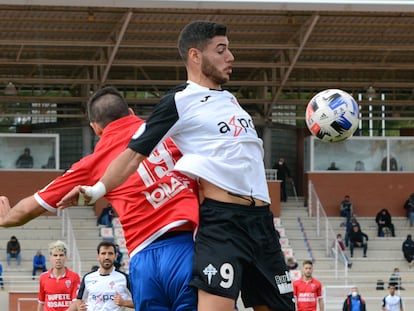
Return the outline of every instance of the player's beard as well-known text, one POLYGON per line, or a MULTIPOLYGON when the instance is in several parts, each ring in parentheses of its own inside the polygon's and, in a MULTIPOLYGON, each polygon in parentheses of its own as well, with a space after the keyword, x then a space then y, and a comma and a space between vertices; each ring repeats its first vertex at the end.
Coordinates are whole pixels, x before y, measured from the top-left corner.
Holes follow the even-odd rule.
POLYGON ((107 270, 111 268, 112 268, 113 264, 114 264, 113 261, 109 260, 105 260, 101 262, 102 269, 103 268, 107 270))
POLYGON ((218 70, 217 66, 214 65, 207 57, 203 56, 201 67, 202 74, 204 75, 214 82, 219 85, 221 85, 229 81, 229 76, 226 74, 218 70))

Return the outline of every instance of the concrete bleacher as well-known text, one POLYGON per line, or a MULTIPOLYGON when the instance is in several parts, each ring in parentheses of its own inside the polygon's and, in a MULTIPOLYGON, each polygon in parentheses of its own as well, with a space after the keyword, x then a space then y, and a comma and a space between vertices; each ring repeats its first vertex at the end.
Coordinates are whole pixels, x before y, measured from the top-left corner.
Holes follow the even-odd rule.
MULTIPOLYGON (((0 261, 3 267, 3 277, 6 291, 38 291, 38 284, 37 279, 32 281, 32 263, 33 257, 39 248, 48 260, 48 245, 52 240, 61 238, 62 233, 60 217, 50 216, 42 216, 37 219, 22 226, 13 228, 8 228, 0 230, 0 261), (19 241, 21 246, 21 265, 18 267, 15 259, 11 259, 11 263, 10 267, 7 266, 6 255, 6 245, 12 235, 15 235, 19 241)), ((41 273, 38 271, 37 276, 41 273)))
MULTIPOLYGON (((77 245, 78 245, 78 249, 82 263, 82 275, 90 270, 91 266, 98 264, 96 256, 97 254, 97 245, 105 238, 121 245, 119 229, 121 225, 115 219, 114 228, 105 228, 96 225, 96 217, 93 209, 81 207, 73 207, 68 210, 74 231, 77 245)), ((123 261, 128 261, 128 254, 124 243, 121 249, 123 255, 123 261)))
MULTIPOLYGON (((65 242, 66 238, 63 236, 62 225, 62 218, 58 216, 41 216, 20 227, 8 228, 0 230, 0 262, 3 266, 3 278, 5 286, 5 290, 0 293, 0 303, 2 306, 1 310, 8 310, 8 301, 9 293, 37 293, 39 290, 38 277, 41 272, 37 272, 35 280, 32 280, 32 263, 33 257, 39 248, 46 257, 47 268, 50 268, 48 249, 49 243, 59 239, 65 242), (9 239, 14 235, 17 237, 21 245, 21 255, 22 259, 20 268, 16 265, 16 259, 12 259, 10 268, 7 266, 6 257, 6 246, 9 239)), ((96 217, 93 208, 89 207, 72 207, 66 210, 70 218, 76 241, 76 245, 79 252, 81 263, 81 276, 90 270, 91 266, 97 264, 97 260, 96 256, 97 252, 96 247, 101 240, 100 229, 96 224, 96 217)), ((69 248, 69 257, 66 263, 69 268, 73 270, 70 252, 74 251, 69 248)), ((124 253, 124 258, 128 259, 128 255, 124 253)))
MULTIPOLYGON (((368 258, 362 258, 362 249, 355 249, 352 268, 344 275, 344 269, 335 270, 335 262, 326 249, 326 239, 324 235, 318 236, 316 232, 316 219, 308 217, 307 209, 303 204, 303 198, 282 203, 280 219, 275 220, 275 226, 282 235, 281 242, 286 256, 293 256, 298 262, 300 267, 302 261, 313 256, 314 262, 314 276, 320 280, 328 292, 338 291, 338 298, 329 297, 326 311, 333 310, 338 310, 338 305, 344 299, 343 295, 348 292, 350 286, 354 285, 358 286, 362 295, 366 298, 369 310, 379 309, 381 299, 386 295, 388 290, 375 290, 377 280, 382 279, 386 284, 393 269, 399 266, 404 286, 406 290, 401 292, 405 305, 405 310, 414 310, 414 268, 410 269, 407 263, 402 256, 401 247, 403 241, 412 230, 405 217, 394 217, 393 221, 396 229, 396 237, 377 237, 377 228, 373 218, 363 217, 358 217, 362 231, 369 235, 368 258), (301 231, 300 222, 305 230, 301 231), (304 243, 306 237, 308 244, 304 243)), ((31 275, 32 267, 32 259, 37 250, 41 249, 47 260, 49 267, 47 246, 50 242, 58 239, 65 240, 62 234, 60 217, 52 216, 42 216, 18 228, 9 228, 0 230, 0 261, 3 265, 3 277, 5 284, 6 291, 38 291, 38 278, 33 281, 31 275), (22 251, 22 263, 19 269, 16 265, 16 261, 12 259, 12 266, 8 269, 6 261, 6 243, 13 234, 20 240, 22 251)), ((74 231, 77 246, 82 262, 82 275, 90 270, 91 266, 97 264, 96 255, 96 246, 103 238, 100 228, 96 225, 96 217, 92 208, 72 207, 68 211, 74 231)), ((343 217, 329 217, 329 223, 335 233, 345 233, 345 228, 341 226, 343 217)), ((122 242, 122 232, 116 222, 112 231, 115 242, 122 242)), ((7 296, 0 292, 0 303, 5 306, 7 302, 3 301, 7 296)), ((252 310, 243 308, 243 304, 239 301, 239 310, 252 310)), ((128 257, 124 248, 124 257, 127 263, 128 257)), ((72 263, 69 259, 67 267, 71 268, 72 263)), ((332 244, 333 236, 328 242, 332 244)), ((346 252, 349 258, 349 248, 346 252)))
MULTIPOLYGON (((65 241, 62 230, 61 216, 41 216, 20 227, 8 228, 0 230, 0 262, 3 266, 3 278, 5 282, 6 289, 33 289, 37 290, 37 282, 31 279, 33 257, 39 248, 46 257, 47 265, 49 269, 49 262, 48 247, 49 243, 59 239, 65 241), (15 258, 11 260, 11 266, 7 267, 6 256, 6 246, 9 239, 14 235, 17 237, 21 246, 21 254, 22 260, 20 268, 17 266, 15 258)), ((76 241, 82 264, 81 274, 88 272, 92 265, 97 264, 96 256, 97 252, 96 247, 102 239, 100 235, 99 229, 96 225, 96 217, 92 208, 71 207, 67 210, 71 219, 76 241)), ((69 253, 68 267, 71 268, 72 264, 69 253)))

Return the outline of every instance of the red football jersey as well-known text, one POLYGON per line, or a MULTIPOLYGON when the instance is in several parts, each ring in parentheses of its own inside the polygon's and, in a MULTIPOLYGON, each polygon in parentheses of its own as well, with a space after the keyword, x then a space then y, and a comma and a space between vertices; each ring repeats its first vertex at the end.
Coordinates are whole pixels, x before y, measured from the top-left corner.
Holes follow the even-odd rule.
POLYGON ((307 282, 301 278, 293 282, 294 295, 296 300, 297 311, 317 311, 317 303, 318 299, 322 297, 322 284, 317 280, 313 278, 307 282))
POLYGON ((80 284, 80 278, 78 274, 72 271, 65 267, 66 270, 64 275, 58 279, 56 279, 51 270, 42 274, 40 277, 40 285, 38 298, 38 302, 44 304, 44 311, 59 311, 66 310, 71 305, 72 301, 76 300, 77 294, 80 284))
MULTIPOLYGON (((197 186, 195 180, 173 170, 175 164, 182 155, 170 138, 158 145, 151 155, 140 165, 136 173, 131 175, 126 182, 109 193, 105 196, 116 210, 123 228, 129 254, 141 250, 163 233, 173 228, 180 227, 190 231, 195 229, 198 224, 198 203, 197 186)), ((68 192, 78 185, 93 185, 101 178, 107 167, 118 154, 125 150, 132 137, 137 131, 144 121, 135 116, 128 116, 112 122, 106 127, 92 154, 85 157, 75 164, 64 174, 36 193, 35 198, 46 210, 55 211, 57 202, 68 192)))

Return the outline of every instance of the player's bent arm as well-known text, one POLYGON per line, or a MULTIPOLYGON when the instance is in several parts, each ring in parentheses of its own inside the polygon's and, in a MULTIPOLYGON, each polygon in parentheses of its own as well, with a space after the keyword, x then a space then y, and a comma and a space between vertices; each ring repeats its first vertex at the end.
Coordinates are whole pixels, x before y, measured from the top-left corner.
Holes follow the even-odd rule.
POLYGON ((132 300, 130 299, 123 299, 120 294, 116 293, 114 299, 114 303, 119 306, 123 307, 134 308, 134 305, 132 300))
POLYGON ((131 308, 133 309, 134 307, 133 301, 131 300, 126 300, 125 304, 124 302, 124 307, 131 308))
POLYGON ((77 301, 73 302, 72 303, 66 311, 77 311, 78 309, 78 307, 76 302, 77 301))
POLYGON ((126 300, 122 299, 120 304, 118 305, 120 306, 130 308, 134 308, 134 305, 132 300, 128 299, 126 300))
POLYGON ((325 310, 324 301, 324 300, 321 296, 318 300, 319 304, 319 309, 320 311, 324 311, 325 310))
POLYGON ((129 308, 134 308, 134 305, 132 300, 130 299, 123 300, 125 299, 122 300, 123 302, 121 306, 129 308))
MULTIPOLYGON (((139 165, 146 157, 146 156, 136 152, 129 148, 127 148, 113 160, 106 170, 100 182, 104 184, 105 192, 102 196, 107 193, 111 191, 117 187, 123 184, 129 177, 132 174, 137 170, 139 165)), ((101 191, 101 188, 96 190, 101 191)), ((96 185, 100 184, 99 183, 95 184, 96 185)))
POLYGON ((41 215, 47 211, 35 200, 34 196, 30 196, 25 198, 18 202, 15 206, 11 207, 8 198, 4 196, 0 196, 0 227, 11 227, 20 226, 41 215))
POLYGON ((66 311, 83 311, 87 310, 87 306, 81 299, 77 299, 77 300, 72 302, 72 303, 66 311))

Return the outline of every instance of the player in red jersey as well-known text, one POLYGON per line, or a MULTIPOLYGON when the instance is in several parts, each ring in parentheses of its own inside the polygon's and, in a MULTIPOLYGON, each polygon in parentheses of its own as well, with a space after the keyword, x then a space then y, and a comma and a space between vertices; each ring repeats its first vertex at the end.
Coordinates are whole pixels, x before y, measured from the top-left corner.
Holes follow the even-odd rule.
MULTIPOLYGON (((116 210, 123 228, 130 259, 130 266, 129 270, 133 297, 136 310, 152 310, 154 305, 164 305, 166 310, 196 310, 196 291, 188 285, 192 275, 191 271, 193 254, 193 232, 198 223, 198 199, 196 182, 187 176, 178 172, 171 171, 182 154, 171 140, 167 139, 159 144, 152 154, 138 168, 123 185, 110 192, 105 196, 116 210)), ((98 181, 111 161, 126 148, 131 138, 145 122, 133 114, 122 95, 114 88, 108 87, 100 90, 93 95, 88 102, 88 113, 91 127, 100 138, 92 154, 85 157, 75 164, 64 174, 33 195, 20 201, 11 209, 7 197, 0 197, 0 226, 7 227, 21 225, 47 211, 56 211, 57 204, 66 193, 82 184, 92 184, 98 181)))
POLYGON ((67 246, 61 241, 57 241, 50 244, 49 247, 50 259, 52 267, 49 271, 44 272, 40 277, 40 282, 38 298, 38 306, 37 311, 60 311, 67 310, 76 299, 80 284, 80 278, 78 274, 68 269, 65 265, 67 253, 67 246))
POLYGON ((294 294, 296 302, 297 311, 317 311, 317 307, 319 304, 319 311, 324 311, 324 303, 322 295, 322 286, 321 282, 312 277, 313 269, 313 263, 309 260, 304 260, 302 268, 302 277, 293 283, 294 294))

